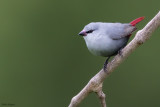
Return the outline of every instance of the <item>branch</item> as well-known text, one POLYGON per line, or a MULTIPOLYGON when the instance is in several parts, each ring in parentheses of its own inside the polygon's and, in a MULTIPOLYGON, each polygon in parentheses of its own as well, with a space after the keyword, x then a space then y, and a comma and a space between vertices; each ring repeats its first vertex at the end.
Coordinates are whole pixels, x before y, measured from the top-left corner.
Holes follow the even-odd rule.
POLYGON ((105 95, 102 90, 102 89, 98 91, 97 94, 100 100, 102 107, 106 107, 105 95))
POLYGON ((113 59, 112 61, 108 63, 107 68, 107 72, 104 72, 103 69, 101 70, 93 77, 91 79, 88 83, 77 95, 73 97, 69 106, 67 107, 77 107, 78 103, 79 105, 83 99, 88 96, 89 93, 94 92, 97 94, 101 102, 102 107, 106 107, 105 96, 105 95, 102 90, 102 86, 105 79, 108 76, 128 57, 133 51, 145 42, 150 38, 152 33, 160 26, 160 10, 159 13, 146 25, 143 29, 138 31, 135 36, 133 40, 124 48, 122 50, 122 55, 117 54, 113 59))

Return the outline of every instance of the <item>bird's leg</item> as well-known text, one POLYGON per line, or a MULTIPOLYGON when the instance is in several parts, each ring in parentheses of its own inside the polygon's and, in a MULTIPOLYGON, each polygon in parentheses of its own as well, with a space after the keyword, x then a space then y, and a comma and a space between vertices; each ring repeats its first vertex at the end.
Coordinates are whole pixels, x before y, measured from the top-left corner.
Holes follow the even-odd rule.
POLYGON ((103 69, 106 73, 107 71, 107 65, 110 58, 111 57, 108 57, 105 62, 104 65, 103 69))

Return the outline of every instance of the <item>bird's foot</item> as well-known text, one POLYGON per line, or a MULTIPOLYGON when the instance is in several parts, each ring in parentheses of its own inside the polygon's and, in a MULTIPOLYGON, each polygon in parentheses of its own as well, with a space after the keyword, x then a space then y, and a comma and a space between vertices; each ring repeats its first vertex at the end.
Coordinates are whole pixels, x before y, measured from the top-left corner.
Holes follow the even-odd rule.
POLYGON ((107 64, 109 63, 104 63, 103 69, 106 73, 107 71, 107 64))
POLYGON ((122 58, 123 56, 122 52, 123 54, 122 50, 123 48, 119 50, 118 53, 122 58))
POLYGON ((107 72, 107 68, 108 62, 110 58, 111 57, 108 57, 105 62, 104 65, 103 69, 106 73, 107 72))

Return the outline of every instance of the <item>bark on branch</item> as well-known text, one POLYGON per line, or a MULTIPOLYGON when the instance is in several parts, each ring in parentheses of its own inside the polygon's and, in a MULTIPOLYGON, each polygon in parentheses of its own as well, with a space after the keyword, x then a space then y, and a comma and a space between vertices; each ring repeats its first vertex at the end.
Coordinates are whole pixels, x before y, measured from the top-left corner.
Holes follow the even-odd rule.
POLYGON ((77 105, 79 105, 83 99, 87 97, 89 93, 94 92, 97 94, 100 100, 102 107, 106 107, 105 96, 105 95, 102 90, 103 82, 107 76, 109 76, 114 70, 115 69, 130 55, 133 51, 145 42, 150 38, 152 33, 160 26, 160 10, 159 13, 146 25, 143 29, 138 31, 135 36, 133 40, 122 50, 122 55, 119 55, 119 54, 114 57, 112 61, 108 63, 107 68, 107 72, 104 72, 103 69, 101 70, 93 77, 91 79, 88 83, 77 95, 73 97, 68 107, 77 107, 77 105))

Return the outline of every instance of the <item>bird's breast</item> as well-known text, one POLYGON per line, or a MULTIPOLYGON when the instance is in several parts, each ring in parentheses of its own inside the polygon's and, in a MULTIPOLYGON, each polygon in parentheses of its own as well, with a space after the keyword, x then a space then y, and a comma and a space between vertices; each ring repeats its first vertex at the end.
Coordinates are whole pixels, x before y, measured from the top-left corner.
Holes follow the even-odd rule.
POLYGON ((84 38, 87 46, 90 52, 94 54, 95 55, 102 56, 106 57, 111 56, 114 54, 123 47, 125 46, 128 40, 129 39, 123 38, 118 40, 114 40, 108 36, 105 35, 105 36, 102 35, 97 37, 95 36, 91 36, 93 37, 89 36, 87 38, 87 36, 84 38))

